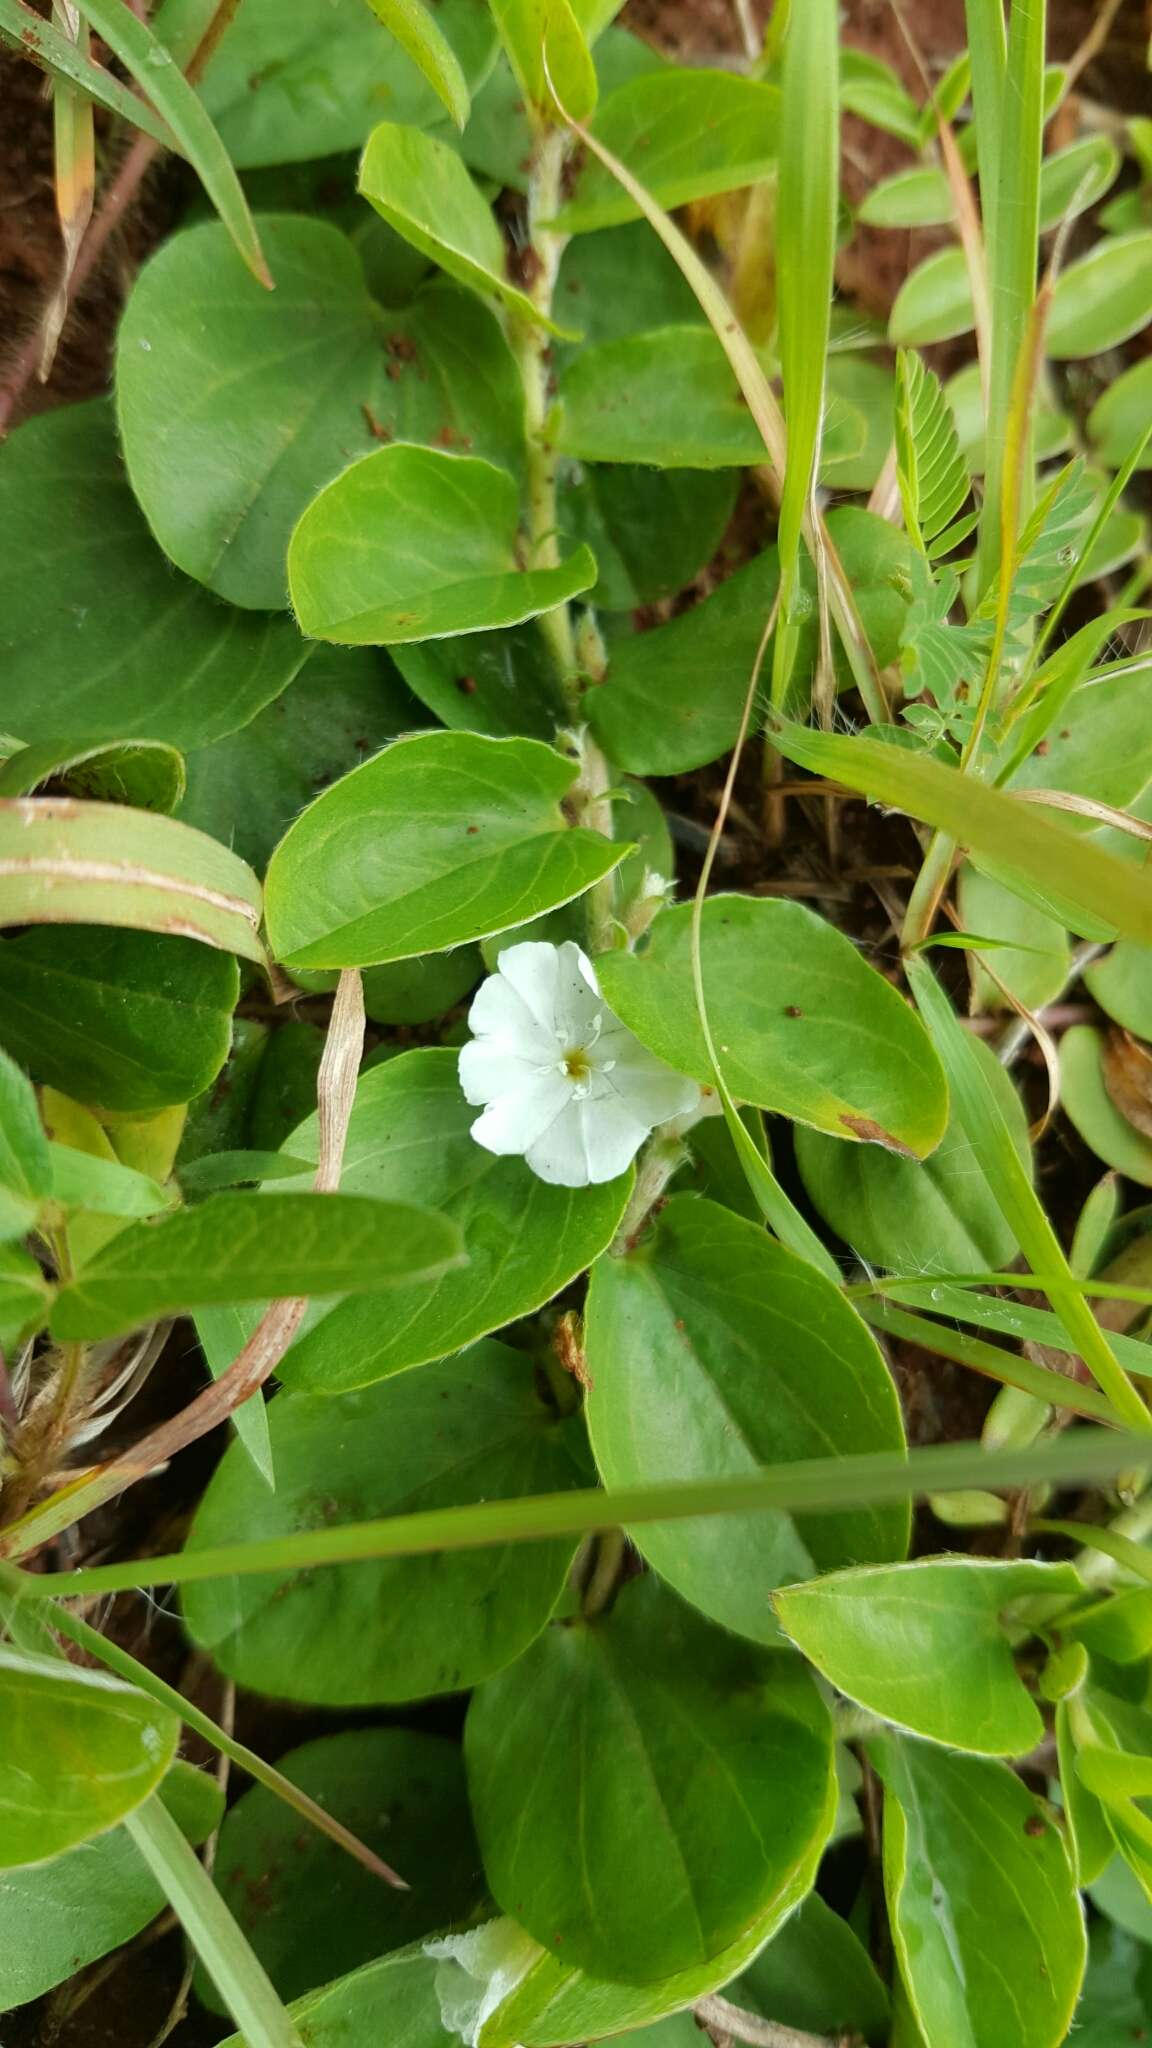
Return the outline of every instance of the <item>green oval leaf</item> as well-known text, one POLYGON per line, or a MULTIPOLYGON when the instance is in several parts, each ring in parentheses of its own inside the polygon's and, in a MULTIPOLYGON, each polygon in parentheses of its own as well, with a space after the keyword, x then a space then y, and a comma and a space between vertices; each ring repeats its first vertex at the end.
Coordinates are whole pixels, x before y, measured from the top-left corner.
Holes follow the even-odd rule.
MULTIPOLYGON (((414 1050, 362 1075, 349 1126, 341 1188, 378 1199, 401 1199, 414 1187, 459 1230, 468 1248, 468 1267, 393 1292, 384 1318, 375 1304, 348 1300, 318 1318, 288 1353, 280 1375, 287 1384, 319 1392, 342 1392, 447 1354, 542 1306, 585 1270, 613 1239, 631 1190, 632 1174, 598 1187, 571 1190, 542 1183, 518 1158, 496 1158, 469 1136, 476 1112, 464 1102, 453 1051, 414 1050)), ((291 1155, 317 1157, 318 1125, 313 1116, 285 1141, 291 1155)))
POLYGON ((274 608, 288 605, 286 555, 293 527, 322 487, 383 440, 464 447, 518 471, 523 459, 522 394, 511 353, 491 313, 458 292, 436 284, 400 311, 384 313, 369 296, 359 253, 344 235, 322 220, 272 215, 261 226, 279 284, 271 297, 247 277, 221 230, 211 222, 175 235, 145 267, 125 308, 117 344, 117 409, 125 456, 134 490, 159 542, 181 568, 236 605, 274 608))
MULTIPOLYGON (((766 177, 774 167, 778 138, 780 89, 720 70, 667 68, 640 74, 621 85, 602 102, 591 128, 597 139, 639 177, 659 204, 670 209, 709 195, 731 191, 766 177)), ((571 196, 560 209, 554 225, 561 234, 580 234, 637 219, 641 211, 602 163, 589 153, 577 174, 571 196)))
POLYGON ((914 228, 950 224, 954 221, 955 206, 947 176, 942 168, 930 165, 899 172, 875 185, 866 194, 857 211, 857 218, 866 225, 885 228, 914 228))
POLYGON ((1072 1565, 946 1557, 884 1567, 865 1566, 777 1592, 772 1601, 786 1635, 841 1693, 905 1730, 954 1748, 983 1755, 1020 1756, 1034 1748, 1044 1733, 1043 1719, 1017 1672, 1002 1616, 1013 1601, 1054 1594, 1075 1597, 1082 1588, 1072 1565))
POLYGON ((269 864, 266 901, 269 939, 275 953, 289 968, 380 964, 450 947, 517 926, 575 897, 618 864, 628 849, 586 829, 567 829, 559 805, 577 775, 576 766, 539 742, 440 732, 401 739, 336 784, 307 809, 281 841, 269 864))
POLYGON ((1109 136, 1101 134, 1084 136, 1045 159, 1041 169, 1039 223, 1042 232, 1052 229, 1066 218, 1075 218, 1096 204, 1115 182, 1121 167, 1120 152, 1109 136))
MULTIPOLYGON (((389 2048, 459 2048, 461 2036, 443 2025, 435 1984, 437 1967, 423 1952, 409 1952, 388 1956, 301 1998, 292 2008, 292 2017, 304 2027, 310 2048, 354 2048, 386 2040, 389 2048)), ((231 2035, 221 2048, 254 2048, 248 2036, 231 2035)))
MULTIPOLYGON (((187 1587, 183 1607, 191 1637, 240 1683, 281 1697, 344 1706, 418 1699, 471 1686, 514 1660, 544 1628, 562 1591, 575 1545, 560 1541, 337 1567, 329 1571, 214 1580, 187 1587)), ((505 1347, 488 1341, 458 1356, 364 1391, 327 1399, 293 1392, 279 1395, 268 1410, 277 1488, 272 1494, 237 1444, 227 1451, 197 1511, 188 1549, 210 1548, 242 1528, 248 1537, 278 1537, 318 1524, 400 1513, 417 1502, 429 1509, 567 1490, 582 1477, 568 1450, 569 1431, 544 1409, 533 1391, 531 1363, 505 1347)))
POLYGON ((484 297, 494 299, 520 317, 558 334, 562 332, 507 276, 504 242, 493 214, 457 153, 449 146, 411 126, 385 121, 372 131, 360 165, 358 189, 390 227, 459 282, 484 297))
POLYGON ((1152 231, 1143 231, 1101 241, 1084 257, 1069 266, 1056 281, 1046 335, 1047 354, 1058 360, 1072 360, 1104 352, 1139 332, 1152 318, 1152 231))
POLYGON ((257 931, 260 915, 260 887, 251 869, 221 844, 171 818, 109 804, 37 797, 0 800, 0 878, 4 881, 2 922, 6 924, 97 924, 181 935, 261 963, 265 955, 257 931))
POLYGON ((203 1305, 236 1303, 274 1297, 372 1292, 411 1280, 434 1279, 447 1267, 461 1263, 461 1239, 454 1225, 433 1211, 400 1202, 381 1203, 342 1194, 223 1193, 153 1224, 143 1223, 122 1232, 93 1256, 58 1294, 51 1321, 55 1334, 64 1339, 104 1337, 164 1315, 203 1305))
MULTIPOLYGON (((947 1095, 942 1070, 921 1023, 893 989, 837 929, 796 903, 722 895, 704 903, 701 933, 703 981, 711 1028, 727 1084, 735 1097, 847 1138, 879 1143, 895 1151, 923 1157, 938 1144, 946 1123, 947 1095)), ((714 1079, 695 1007, 691 963, 691 905, 661 915, 644 954, 604 956, 596 965, 605 995, 625 1023, 667 1063, 707 1085, 714 1079)))
POLYGON ((40 1863, 112 1828, 150 1795, 172 1762, 181 1728, 173 1712, 107 1675, 0 1644, 0 1800, 6 1817, 0 1839, 0 1868, 40 1863))
MULTIPOLYGON (((469 1807, 463 1760, 458 1745, 439 1736, 401 1728, 351 1729, 310 1742, 279 1758, 277 1767, 402 1876, 408 1890, 390 1889, 324 1834, 301 1826, 300 1817, 271 1790, 255 1785, 230 1808, 220 1835, 213 1880, 282 1999, 294 1999, 346 1972, 468 1917, 484 1887, 469 1807)), ((213 2012, 225 2009, 204 1971, 198 1973, 197 1993, 213 2012)))
POLYGON ((1075 1025, 1065 1032, 1060 1042, 1060 1100, 1063 1111, 1086 1144, 1104 1163, 1142 1185, 1152 1187, 1152 1139, 1129 1122, 1114 1103, 1106 1087, 1103 1070, 1104 1035, 1090 1025, 1075 1025))
POLYGON ((889 320, 888 339, 895 345, 926 345, 969 333, 974 323, 974 310, 964 250, 957 245, 951 245, 930 255, 907 277, 898 291, 889 320))
MULTIPOLYGON (((604 1257, 594 1269, 587 1312, 588 1422, 598 1467, 608 1487, 731 1474, 842 1449, 897 1450, 904 1442, 897 1395, 874 1340, 832 1283, 757 1227, 707 1200, 680 1195, 664 1208, 653 1237, 625 1258, 604 1257)), ((820 1568, 903 1556, 908 1528, 906 1511, 896 1508, 807 1517, 798 1523, 776 1513, 731 1520, 722 1528, 705 1523, 637 1529, 634 1539, 654 1567, 709 1617, 758 1641, 779 1641, 768 1597, 774 1587, 820 1568)))
POLYGON ((1085 972, 1084 980, 1095 1001, 1115 1022, 1144 1039, 1152 1038, 1152 948, 1121 939, 1104 958, 1093 963, 1085 972))
MULTIPOLYGON (((102 400, 55 410, 27 422, 6 443, 0 473, 0 647, 5 683, 4 721, 24 742, 59 741, 64 716, 72 733, 117 742, 129 734, 185 748, 199 747, 242 726, 284 689, 306 660, 309 650, 289 618, 243 614, 214 602, 195 582, 174 574, 148 530, 120 463, 112 406, 102 400)), ((251 293, 269 306, 273 302, 247 279, 251 293)))
POLYGON ((152 933, 77 925, 64 928, 43 927, 0 945, 0 1038, 37 1079, 99 1109, 149 1113, 190 1100, 208 1088, 225 1063, 230 1047, 232 1014, 239 992, 239 969, 233 956, 189 940, 152 933))
MULTIPOLYGON (((1143 440, 1152 411, 1152 357, 1132 365, 1106 387, 1088 416, 1088 430, 1098 460, 1118 470, 1130 456, 1134 444, 1143 440)), ((1145 447, 1137 466, 1142 469, 1152 468, 1152 444, 1151 440, 1145 447)))
POLYGON ((557 567, 521 569, 518 552, 519 491, 507 471, 479 459, 398 443, 354 463, 314 498, 293 532, 288 553, 289 589, 301 629, 311 636, 347 644, 392 645, 514 625, 562 604, 596 582, 595 559, 581 546, 557 567))
POLYGON ((1003 1763, 947 1753, 933 1746, 889 1738, 868 1745, 885 1785, 884 1866, 890 1917, 904 1985, 926 2040, 953 2048, 1056 2048, 1064 2042, 1084 1973, 1085 1945, 1083 1917, 1067 1850, 1048 1807, 1003 1763))
MULTIPOLYGON (((1017 1255, 1017 1243, 985 1181, 959 1121, 953 1113, 936 1150, 925 1160, 907 1160, 873 1145, 848 1148, 827 1134, 800 1126, 795 1133, 797 1160, 809 1197, 833 1230, 864 1259, 898 1273, 958 1273, 1005 1269, 1017 1255)), ((1025 1169, 1032 1171, 1027 1114, 1006 1071, 988 1048, 975 1040, 976 1049, 1025 1169)))
POLYGON ((475 1693, 465 1726, 469 1784, 487 1874, 495 1897, 543 1944, 596 1975, 641 1983, 710 1963, 792 1886, 797 1871, 827 1834, 832 1814, 831 1730, 826 1711, 802 1667, 709 1627, 649 1577, 625 1588, 608 1614, 549 1628, 514 1666, 475 1693), (525 1777, 525 1729, 548 1729, 548 1768, 525 1777), (572 1869, 571 1843, 582 1844, 579 1874, 572 1869))

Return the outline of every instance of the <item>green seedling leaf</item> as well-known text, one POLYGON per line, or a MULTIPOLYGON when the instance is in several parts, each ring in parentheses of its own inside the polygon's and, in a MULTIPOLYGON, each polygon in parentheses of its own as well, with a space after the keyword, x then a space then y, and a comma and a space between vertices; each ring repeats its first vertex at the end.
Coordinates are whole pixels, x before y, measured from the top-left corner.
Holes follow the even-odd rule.
POLYGON ((420 71, 459 128, 464 129, 470 111, 469 89, 458 56, 434 16, 419 0, 368 0, 373 10, 420 71))
POLYGON ((897 360, 897 396, 895 430, 898 478, 906 528, 924 552, 933 554, 933 545, 952 528, 970 494, 971 482, 960 448, 953 418, 938 377, 910 350, 900 350, 897 360))
MULTIPOLYGON (((706 1200, 681 1195, 667 1204, 653 1237, 626 1257, 601 1259, 593 1273, 585 1335, 589 1367, 588 1422, 598 1467, 609 1488, 748 1471, 761 1464, 808 1457, 834 1433, 844 1447, 899 1448, 903 1433, 895 1391, 873 1340, 831 1281, 748 1222, 706 1200)), ((790 1518, 781 1514, 744 1518, 721 1531, 710 1525, 635 1529, 634 1538, 657 1571, 713 1620, 763 1643, 779 1640, 768 1597, 772 1588, 821 1568, 903 1556, 908 1530, 904 1514, 845 1508, 843 1515, 790 1518)))
POLYGON ((1084 974, 1085 983, 1094 999, 1115 1022, 1142 1038, 1152 1038, 1152 949, 1122 939, 1104 958, 1093 963, 1084 974))
POLYGON ((0 797, 32 794, 50 784, 63 793, 169 814, 178 808, 186 786, 183 757, 172 747, 156 741, 90 742, 62 742, 49 740, 25 747, 10 755, 0 768, 0 797))
POLYGON ((158 540, 177 565, 235 605, 276 608, 288 603, 285 557, 293 527, 322 487, 383 440, 466 447, 517 472, 523 461, 522 397, 513 359, 495 319, 484 307, 441 284, 421 292, 409 307, 385 314, 369 296, 360 255, 346 237, 324 221, 269 214, 261 228, 279 284, 272 297, 247 278, 220 227, 208 222, 174 236, 146 266, 133 290, 118 333, 117 406, 125 457, 134 490, 158 540))
POLYGON ((902 84, 891 66, 861 51, 849 48, 841 51, 840 84, 841 105, 847 110, 915 147, 919 147, 920 109, 902 84))
POLYGON ((470 1789, 486 1872, 498 1904, 514 1904, 522 1926, 589 1972, 643 1983, 710 1963, 786 1892, 830 1824, 832 1777, 831 1728, 809 1675, 785 1657, 740 1642, 703 1622, 650 1576, 625 1588, 608 1615, 546 1630, 515 1666, 478 1689, 469 1710, 465 1739, 470 1789), (548 1728, 550 1767, 524 1782, 524 1728, 548 1728), (581 1883, 573 1884, 566 1843, 582 1843, 581 1883))
POLYGON ((0 1844, 0 1868, 41 1863, 112 1828, 146 1799, 163 1777, 175 1755, 180 1726, 175 1714, 113 1678, 0 1644, 0 1793, 6 1817, 0 1844))
MULTIPOLYGON (((469 1135, 476 1112, 463 1101, 454 1052, 414 1050, 362 1075, 351 1117, 342 1180, 345 1191, 379 1200, 401 1199, 413 1188, 458 1228, 469 1250, 468 1267, 394 1291, 384 1318, 376 1305, 349 1300, 314 1319, 286 1357, 280 1375, 287 1384, 317 1392, 343 1392, 459 1350, 462 1346, 539 1308, 577 1277, 611 1243, 632 1187, 630 1173, 606 1185, 573 1190, 549 1185, 535 1177, 520 1158, 496 1158, 469 1135)), ((318 1155, 318 1126, 314 1115, 287 1139, 287 1150, 311 1161, 318 1155)))
MULTIPOLYGON (((423 126, 443 120, 442 100, 409 48, 383 29, 372 0, 326 0, 322 14, 283 5, 281 0, 244 0, 243 8, 211 56, 202 81, 202 97, 239 168, 298 163, 360 148, 384 110, 393 119, 423 126)), ((458 60, 466 89, 473 92, 490 69, 497 43, 488 10, 470 0, 437 0, 434 24, 458 60)), ((157 31, 183 63, 199 39, 203 0, 163 0, 156 19, 157 31)))
POLYGON ((66 1144, 51 1143, 49 1147, 52 1175, 52 1199, 61 1206, 117 1217, 140 1218, 158 1214, 172 1206, 174 1196, 148 1176, 120 1163, 81 1152, 66 1144))
POLYGON ((1097 204, 1118 177, 1121 166, 1120 152, 1110 137, 1102 134, 1085 136, 1047 157, 1042 166, 1040 180, 1039 218, 1041 231, 1052 230, 1063 220, 1075 218, 1097 204))
MULTIPOLYGON (((1018 1251, 1015 1239, 981 1173, 958 1118, 953 1111, 937 1149, 925 1161, 905 1159, 872 1144, 849 1149, 826 1133, 800 1126, 795 1133, 797 1160, 806 1190, 819 1213, 861 1258, 895 1272, 942 1273, 1005 1269, 1018 1251)), ((1027 1114, 1007 1074, 991 1050, 976 1040, 976 1054, 1003 1115, 1022 1166, 1032 1172, 1027 1114)))
POLYGON ((1047 353, 1056 360, 1073 360, 1101 353, 1138 333, 1152 318, 1152 231, 1144 230, 1123 236, 1101 240, 1088 254, 1068 267, 1056 282, 1046 336, 1047 353))
MULTIPOLYGON (((947 1098, 943 1075, 926 1035, 900 997, 836 929, 796 903, 720 895, 704 903, 701 931, 703 976, 709 1015, 726 1082, 735 1097, 845 1137, 922 1158, 937 1146, 946 1124, 947 1098)), ((714 1078, 692 996, 690 906, 681 906, 660 917, 644 954, 604 956, 597 964, 606 997, 637 1036, 670 1065, 707 1085, 714 1078)))
POLYGON ((52 1163, 33 1088, 24 1072, 10 1056, 0 1050, 0 1240, 20 1239, 31 1229, 52 1188, 52 1163))
POLYGON ((772 741, 787 758, 934 825, 963 845, 996 861, 1001 877, 1011 882, 1014 873, 1044 889, 1058 876, 1062 900, 1129 936, 1152 943, 1152 899, 1142 879, 1131 866, 1039 814, 1039 807, 1018 803, 1012 797, 925 755, 881 741, 812 731, 774 719, 772 741))
MULTIPOLYGON (((0 1886, 0 2012, 26 2004, 139 1934, 162 1910, 166 1900, 123 1827, 115 1828, 64 1856, 17 1871, 7 1870, 0 1886)), ((204 1771, 177 1760, 160 1781, 156 1793, 191 1842, 198 1845, 216 1828, 223 1811, 223 1797, 214 1779, 204 1771)))
POLYGON ((210 1086, 226 1060, 230 1046, 232 1013, 240 990, 236 959, 189 939, 109 928, 45 926, 0 945, 0 1038, 38 1080, 103 1109, 149 1113, 191 1100, 210 1086))
POLYGON ((184 936, 255 961, 264 959, 257 929, 260 913, 260 887, 248 866, 207 836, 166 817, 108 804, 36 797, 0 800, 0 879, 3 883, 2 921, 7 925, 98 924, 184 936))
POLYGON ((885 1785, 884 1848, 885 1885, 901 1976, 925 2040, 970 2048, 995 2041, 997 2048, 1057 2048, 1065 2039, 1080 1988, 1086 1952, 1083 1918, 1068 1852, 1050 1811, 1004 1763, 947 1753, 933 1746, 888 1738, 868 1745, 885 1785))
MULTIPOLYGON (((597 139, 636 174, 659 203, 667 208, 750 184, 768 175, 775 165, 780 113, 780 90, 721 70, 668 68, 640 74, 620 86, 602 102, 592 127, 597 139)), ((578 171, 571 196, 561 208, 554 225, 562 233, 581 234, 638 219, 641 210, 598 160, 590 157, 578 171)))
MULTIPOLYGON (((111 405, 103 400, 58 409, 26 422, 5 445, 0 475, 0 648, 5 674, 4 720, 28 743, 59 742, 64 705, 70 730, 92 740, 122 742, 126 734, 188 748, 201 746, 242 726, 283 690, 307 659, 308 649, 290 619, 242 613, 213 602, 197 584, 173 572, 148 530, 121 466, 111 405)), ((269 306, 274 302, 246 279, 253 296, 269 306)), ((223 241, 219 228, 201 231, 223 241)))
MULTIPOLYGON (((282 1998, 291 1999, 435 1931, 466 1919, 484 1890, 470 1810, 460 1748, 442 1737, 399 1728, 350 1730, 304 1744, 280 1759, 279 1769, 403 1875, 408 1890, 391 1890, 318 1830, 301 1831, 300 1817, 269 1789, 256 1785, 231 1807, 220 1837, 214 1872, 217 1887, 282 1998)), ((224 2008, 204 1972, 197 1981, 198 1996, 215 2012, 224 2008)))
POLYGON ((193 167, 248 269, 264 286, 273 286, 244 192, 225 147, 202 102, 151 27, 120 0, 77 0, 79 10, 146 92, 165 121, 178 147, 193 167))
POLYGON ((459 156, 448 145, 410 126, 385 121, 373 130, 361 162, 358 189, 390 227, 459 282, 484 298, 494 299, 523 320, 541 324, 554 334, 562 331, 507 277, 504 246, 497 222, 459 156))
POLYGON ((866 194, 857 210, 857 219, 867 225, 885 228, 915 228, 953 224, 955 204, 946 173, 937 166, 925 166, 899 172, 873 186, 866 194))
POLYGON ((105 1337, 163 1315, 204 1305, 237 1303, 272 1297, 372 1292, 408 1281, 434 1278, 463 1259, 460 1234, 445 1217, 403 1202, 378 1203, 346 1195, 224 1193, 154 1224, 141 1224, 116 1236, 60 1290, 53 1314, 54 1333, 64 1339, 105 1337))
POLYGON ((21 0, 0 0, 0 39, 45 71, 52 78, 60 78, 79 88, 88 98, 149 136, 166 148, 175 146, 176 138, 161 114, 106 69, 86 56, 72 37, 64 33, 21 0))
POLYGON ((959 245, 949 245, 926 258, 904 281, 897 294, 889 320, 889 340, 895 345, 921 347, 969 333, 974 325, 975 313, 965 255, 959 245))
POLYGON ((1016 1671, 1003 1617, 1014 1601, 1055 1594, 1074 1599, 1081 1585, 1072 1565, 980 1560, 950 1556, 894 1566, 859 1568, 775 1593, 772 1604, 787 1635, 841 1693, 906 1731, 958 1749, 984 1755, 1021 1756, 1035 1747, 1044 1733, 1043 1718, 1016 1671))
POLYGON ((518 546, 519 492, 511 474, 485 461, 398 442, 356 462, 315 498, 293 531, 288 553, 288 585, 301 629, 313 637, 354 645, 392 645, 514 625, 550 610, 591 587, 596 577, 595 559, 584 546, 555 568, 520 568, 518 546))
MULTIPOLYGON (((563 1539, 537 1547, 363 1565, 318 1576, 291 1571, 257 1580, 225 1579, 188 1589, 184 1616, 193 1639, 237 1682, 283 1697, 330 1705, 367 1705, 460 1691, 515 1660, 545 1626, 563 1588, 575 1544, 563 1539)), ((238 1528, 267 1537, 286 1536, 313 1525, 319 1508, 330 1521, 390 1512, 416 1499, 429 1506, 545 1493, 577 1483, 566 1432, 533 1393, 531 1366, 522 1355, 489 1341, 458 1356, 361 1392, 329 1398, 290 1392, 279 1395, 268 1411, 277 1487, 272 1495, 237 1445, 229 1448, 199 1507, 188 1546, 191 1555, 238 1528)))
POLYGON ((1115 1103, 1106 1085, 1104 1066, 1106 1042, 1102 1033, 1090 1025, 1074 1025, 1060 1040, 1060 1100, 1064 1113, 1092 1152, 1107 1165, 1141 1185, 1152 1188, 1152 1139, 1129 1121, 1115 1103))
MULTIPOLYGON (((1144 439, 1152 411, 1152 359, 1146 359, 1132 365, 1106 387, 1089 414, 1087 425, 1096 458, 1109 467, 1119 469, 1128 458, 1134 445, 1144 439)), ((1152 468, 1152 439, 1145 444, 1137 466, 1142 469, 1152 468)))
POLYGON ((270 944, 287 967, 369 966, 448 948, 516 926, 573 899, 618 864, 628 849, 586 829, 566 829, 559 805, 576 776, 576 765, 539 743, 443 732, 402 739, 332 787, 303 813, 276 849, 268 870, 267 913, 270 944))

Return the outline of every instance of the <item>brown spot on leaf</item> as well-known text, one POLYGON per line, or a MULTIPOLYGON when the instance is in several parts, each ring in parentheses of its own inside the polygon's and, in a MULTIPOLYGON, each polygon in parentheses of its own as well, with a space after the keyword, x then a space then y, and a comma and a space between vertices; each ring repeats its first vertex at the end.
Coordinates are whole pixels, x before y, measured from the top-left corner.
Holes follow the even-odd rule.
POLYGON ((872 1119, 848 1113, 842 1113, 839 1120, 845 1129, 862 1142, 877 1144, 900 1157, 915 1159, 917 1154, 872 1119))

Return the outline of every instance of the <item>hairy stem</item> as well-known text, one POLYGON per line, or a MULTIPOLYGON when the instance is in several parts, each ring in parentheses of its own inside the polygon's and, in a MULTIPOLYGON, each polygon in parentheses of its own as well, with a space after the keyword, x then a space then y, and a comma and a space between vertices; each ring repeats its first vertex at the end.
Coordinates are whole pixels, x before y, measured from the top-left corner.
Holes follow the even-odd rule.
MULTIPOLYGON (((546 430, 551 401, 551 346, 548 330, 538 322, 517 321, 511 339, 522 379, 527 450, 527 512, 533 567, 547 568, 559 566, 556 458, 546 430)), ((528 295, 541 314, 550 317, 559 266, 567 238, 542 225, 559 211, 564 167, 571 144, 564 129, 547 129, 539 136, 534 152, 528 192, 528 295)), ((576 645, 568 605, 561 605, 541 616, 539 623, 556 665, 558 678, 570 715, 578 715, 580 699, 576 645)))

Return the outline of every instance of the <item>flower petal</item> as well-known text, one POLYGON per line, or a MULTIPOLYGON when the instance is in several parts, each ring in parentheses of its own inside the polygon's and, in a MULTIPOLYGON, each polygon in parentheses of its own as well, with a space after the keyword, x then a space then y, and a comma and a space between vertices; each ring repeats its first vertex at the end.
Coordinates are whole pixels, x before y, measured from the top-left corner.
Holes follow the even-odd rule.
POLYGON ((458 1062, 459 1079, 466 1102, 475 1106, 485 1104, 506 1093, 520 1091, 530 1086, 539 1075, 540 1063, 523 1057, 518 1051, 509 1050, 503 1041, 483 1038, 469 1040, 460 1050, 458 1062))
POLYGON ((535 1074, 527 1084, 508 1091, 492 1101, 471 1127, 471 1135, 478 1143, 499 1156, 526 1154, 572 1099, 573 1085, 563 1073, 554 1070, 544 1074, 535 1074))
POLYGON ((646 1049, 620 1021, 611 1016, 595 1049, 596 1067, 621 1100, 637 1118, 645 1120, 650 1128, 696 1108, 700 1098, 699 1083, 677 1073, 664 1062, 646 1049))
POLYGON ((498 972, 486 978, 474 996, 468 1015, 468 1026, 476 1036, 490 1039, 536 1066, 547 1064, 557 1057, 557 1044, 553 1034, 542 1029, 531 1010, 509 980, 498 972))
POLYGON ((526 1152, 527 1165, 542 1179, 553 1184, 576 1187, 611 1181, 627 1169, 648 1134, 649 1126, 633 1116, 614 1093, 575 1098, 526 1152))
POLYGON ((592 967, 575 942, 568 941, 559 947, 543 942, 525 942, 504 949, 499 958, 499 973, 512 985, 539 1026, 563 1046, 584 1045, 605 1008, 596 988, 592 967))

